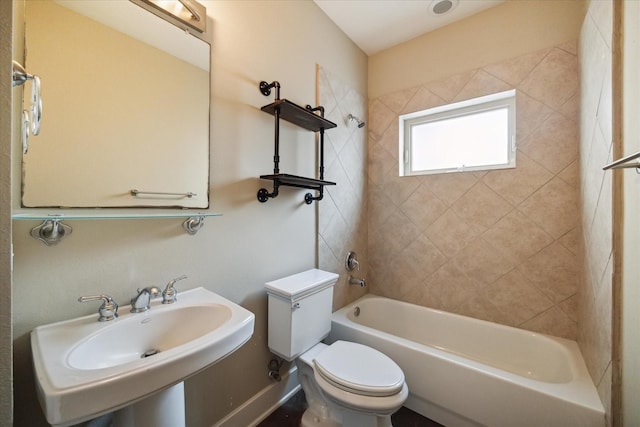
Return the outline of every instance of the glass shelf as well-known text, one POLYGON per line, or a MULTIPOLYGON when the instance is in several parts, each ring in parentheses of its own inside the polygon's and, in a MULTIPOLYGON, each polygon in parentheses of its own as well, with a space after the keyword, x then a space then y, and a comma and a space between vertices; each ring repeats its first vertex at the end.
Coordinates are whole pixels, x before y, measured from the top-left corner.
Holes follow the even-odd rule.
POLYGON ((12 220, 36 220, 43 221, 55 219, 64 220, 116 220, 178 218, 211 217, 222 216, 222 213, 194 210, 148 209, 86 208, 69 209, 59 208, 21 208, 12 213, 12 220))

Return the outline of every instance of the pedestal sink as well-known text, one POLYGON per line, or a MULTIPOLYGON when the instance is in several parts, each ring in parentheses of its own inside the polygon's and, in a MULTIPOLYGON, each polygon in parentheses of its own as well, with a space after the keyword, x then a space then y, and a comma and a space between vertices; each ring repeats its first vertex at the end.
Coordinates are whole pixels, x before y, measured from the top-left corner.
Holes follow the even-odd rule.
POLYGON ((75 424, 123 408, 173 386, 171 394, 182 393, 181 381, 226 357, 244 344, 253 335, 254 321, 253 313, 222 297, 203 288, 181 292, 176 303, 164 305, 154 300, 149 311, 142 313, 129 313, 129 306, 119 308, 120 318, 106 322, 98 322, 96 314, 38 327, 31 332, 31 339, 35 374, 39 399, 49 424, 65 426, 75 424))

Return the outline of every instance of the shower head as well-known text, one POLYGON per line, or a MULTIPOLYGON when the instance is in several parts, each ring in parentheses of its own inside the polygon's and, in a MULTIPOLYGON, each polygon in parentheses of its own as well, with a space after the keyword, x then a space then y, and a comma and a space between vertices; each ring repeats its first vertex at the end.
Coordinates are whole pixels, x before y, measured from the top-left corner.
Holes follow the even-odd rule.
POLYGON ((351 114, 349 114, 348 119, 350 121, 355 121, 357 124, 358 128, 362 128, 364 127, 366 123, 351 114))

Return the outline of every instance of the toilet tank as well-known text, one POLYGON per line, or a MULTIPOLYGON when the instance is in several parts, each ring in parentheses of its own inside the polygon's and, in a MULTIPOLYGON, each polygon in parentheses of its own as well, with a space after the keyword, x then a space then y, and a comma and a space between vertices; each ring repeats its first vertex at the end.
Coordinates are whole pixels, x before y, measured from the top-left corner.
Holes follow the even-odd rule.
POLYGON ((330 333, 333 296, 333 287, 339 276, 337 274, 317 269, 313 269, 264 284, 268 294, 268 344, 270 351, 290 362, 323 339, 330 333))

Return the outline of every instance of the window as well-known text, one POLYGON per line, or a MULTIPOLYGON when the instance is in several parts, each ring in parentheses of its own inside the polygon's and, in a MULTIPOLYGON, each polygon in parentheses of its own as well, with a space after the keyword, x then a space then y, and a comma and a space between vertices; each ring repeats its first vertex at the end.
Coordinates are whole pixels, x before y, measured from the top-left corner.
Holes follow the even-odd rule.
POLYGON ((399 155, 400 176, 508 168, 515 168, 515 90, 503 92, 399 116, 399 155))

